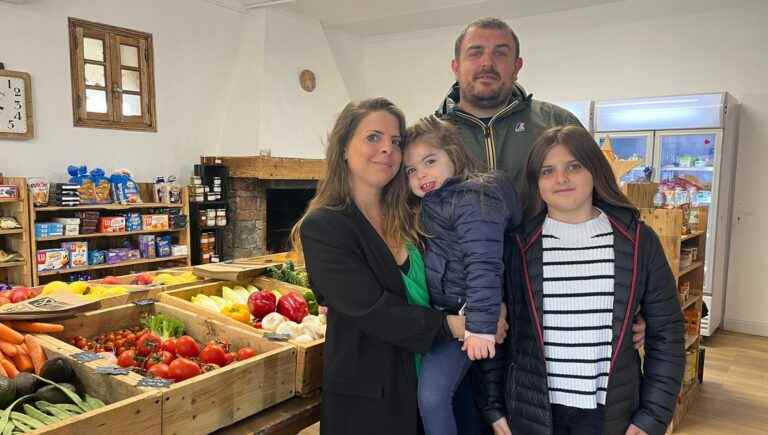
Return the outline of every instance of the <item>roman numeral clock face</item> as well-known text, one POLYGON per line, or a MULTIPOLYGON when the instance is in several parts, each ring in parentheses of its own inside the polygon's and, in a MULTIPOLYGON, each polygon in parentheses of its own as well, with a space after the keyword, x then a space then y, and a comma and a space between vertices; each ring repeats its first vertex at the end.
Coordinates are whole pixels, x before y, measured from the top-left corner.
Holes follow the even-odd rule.
POLYGON ((0 70, 0 138, 26 138, 31 137, 31 121, 28 117, 28 99, 30 90, 28 84, 30 82, 23 77, 18 77, 11 75, 3 75, 10 72, 0 70))

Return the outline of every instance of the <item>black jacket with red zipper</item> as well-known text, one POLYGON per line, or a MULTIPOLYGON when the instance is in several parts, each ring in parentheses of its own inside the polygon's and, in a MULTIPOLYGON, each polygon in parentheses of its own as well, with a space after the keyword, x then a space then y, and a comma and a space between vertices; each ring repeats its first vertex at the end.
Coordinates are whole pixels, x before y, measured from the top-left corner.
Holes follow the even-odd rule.
MULTIPOLYGON (((677 296, 677 287, 657 235, 641 221, 635 211, 601 203, 595 205, 608 215, 614 230, 615 275, 614 283, 613 350, 605 408, 604 435, 623 435, 631 423, 651 435, 663 435, 672 417, 685 365, 683 318, 677 296), (647 322, 644 362, 633 347, 631 326, 639 312, 647 322)), ((543 277, 542 226, 547 213, 543 213, 507 235, 505 251, 506 279, 505 285, 510 317, 510 329, 507 340, 504 376, 496 375, 496 379, 504 379, 504 398, 492 397, 485 407, 503 407, 513 433, 529 435, 549 435, 553 429, 544 352, 542 319, 543 277)))

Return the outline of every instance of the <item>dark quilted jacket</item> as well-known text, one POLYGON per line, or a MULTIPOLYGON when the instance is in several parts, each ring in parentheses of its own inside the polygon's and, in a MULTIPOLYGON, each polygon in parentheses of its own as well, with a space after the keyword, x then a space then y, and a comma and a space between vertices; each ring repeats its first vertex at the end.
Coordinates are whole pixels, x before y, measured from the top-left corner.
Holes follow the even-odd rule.
POLYGON ((463 180, 456 177, 448 179, 441 188, 427 194, 423 200, 421 217, 423 226, 427 234, 424 259, 432 306, 455 313, 465 304, 466 330, 477 333, 495 334, 500 304, 502 300, 504 234, 508 224, 518 224, 519 218, 517 198, 511 183, 503 175, 495 174, 475 179, 463 180))
MULTIPOLYGON (((613 351, 605 410, 604 435, 623 435, 631 422, 651 435, 663 435, 671 419, 685 366, 683 319, 677 297, 676 284, 663 252, 658 237, 629 210, 597 204, 609 216, 614 230, 615 270, 613 329, 613 351), (641 313, 647 323, 644 363, 633 346, 631 328, 636 313, 641 313)), ((513 434, 548 435, 552 433, 552 423, 543 350, 542 313, 542 250, 541 231, 544 218, 544 213, 509 235, 505 254, 507 295, 510 313, 510 327, 504 376, 497 375, 495 379, 505 378, 505 408, 513 434)))

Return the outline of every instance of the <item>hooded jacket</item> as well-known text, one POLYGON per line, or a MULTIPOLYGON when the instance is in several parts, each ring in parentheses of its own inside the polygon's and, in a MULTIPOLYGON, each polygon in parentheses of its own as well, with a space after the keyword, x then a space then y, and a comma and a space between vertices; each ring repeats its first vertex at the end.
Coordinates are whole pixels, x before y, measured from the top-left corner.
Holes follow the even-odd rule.
POLYGON ((578 119, 570 112, 553 104, 533 99, 533 94, 527 94, 520 84, 515 84, 514 91, 507 104, 493 116, 487 126, 480 118, 459 109, 460 93, 459 84, 455 83, 434 115, 453 124, 460 130, 465 147, 476 160, 484 164, 486 170, 501 170, 511 176, 516 186, 520 185, 522 174, 530 149, 541 134, 549 128, 570 124, 581 125, 578 119))

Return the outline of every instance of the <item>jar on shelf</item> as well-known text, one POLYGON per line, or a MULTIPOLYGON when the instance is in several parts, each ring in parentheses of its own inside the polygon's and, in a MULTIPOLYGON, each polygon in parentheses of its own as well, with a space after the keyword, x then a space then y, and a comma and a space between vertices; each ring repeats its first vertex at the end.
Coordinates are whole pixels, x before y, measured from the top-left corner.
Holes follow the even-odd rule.
POLYGON ((208 209, 206 210, 207 216, 207 227, 215 227, 217 223, 216 220, 216 209, 208 209))
POLYGON ((217 209, 216 216, 216 225, 220 227, 223 227, 227 225, 226 209, 217 209))

